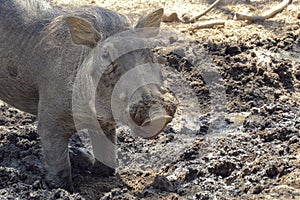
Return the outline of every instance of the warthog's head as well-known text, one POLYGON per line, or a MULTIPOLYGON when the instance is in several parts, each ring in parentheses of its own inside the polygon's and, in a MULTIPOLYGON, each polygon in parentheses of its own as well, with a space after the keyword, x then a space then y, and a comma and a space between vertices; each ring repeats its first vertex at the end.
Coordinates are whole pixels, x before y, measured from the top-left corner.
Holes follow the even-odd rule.
POLYGON ((138 23, 134 29, 121 32, 105 39, 101 39, 101 34, 97 32, 90 22, 80 18, 70 16, 67 20, 70 30, 73 42, 77 44, 82 44, 93 48, 90 58, 86 61, 91 63, 92 68, 90 73, 97 88, 95 103, 95 110, 100 117, 108 118, 112 115, 116 120, 129 125, 133 132, 137 135, 143 138, 152 138, 162 131, 165 127, 173 118, 176 108, 175 99, 166 90, 162 88, 162 78, 159 65, 155 61, 151 48, 155 48, 155 43, 153 39, 158 34, 163 10, 161 9, 139 19, 138 23))

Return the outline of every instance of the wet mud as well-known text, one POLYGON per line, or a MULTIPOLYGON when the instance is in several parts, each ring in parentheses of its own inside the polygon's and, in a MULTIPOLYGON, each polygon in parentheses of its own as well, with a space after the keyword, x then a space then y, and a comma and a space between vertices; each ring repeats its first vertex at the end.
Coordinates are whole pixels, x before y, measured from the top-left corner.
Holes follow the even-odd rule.
MULTIPOLYGON (((199 199, 204 200, 219 199, 300 199, 300 92, 300 22, 294 9, 300 2, 294 1, 295 6, 280 14, 270 21, 253 23, 229 21, 227 27, 219 29, 201 30, 189 33, 188 26, 174 23, 164 24, 164 28, 178 28, 186 38, 174 41, 167 47, 158 48, 154 50, 163 62, 162 67, 166 85, 179 101, 179 107, 174 119, 162 133, 152 140, 145 140, 134 136, 128 128, 122 126, 118 128, 118 147, 120 163, 115 176, 107 177, 94 177, 87 169, 88 158, 81 153, 85 148, 84 134, 77 133, 70 142, 73 177, 75 193, 73 194, 61 189, 48 189, 43 180, 45 174, 40 142, 36 127, 37 123, 36 117, 15 109, 4 103, 0 102, 0 199, 105 199, 199 199)), ((227 9, 217 10, 213 16, 228 19, 231 14, 227 9)), ((263 3, 250 5, 261 7, 269 2, 263 3)), ((115 10, 120 10, 116 4, 115 10)), ((227 8, 232 8, 230 4, 227 8)))

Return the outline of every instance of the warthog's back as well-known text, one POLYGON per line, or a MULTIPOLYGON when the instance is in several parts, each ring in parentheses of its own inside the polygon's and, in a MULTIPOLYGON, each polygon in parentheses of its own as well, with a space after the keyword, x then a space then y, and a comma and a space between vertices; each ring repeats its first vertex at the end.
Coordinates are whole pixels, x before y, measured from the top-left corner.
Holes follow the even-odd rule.
MULTIPOLYGON (((40 0, 7 0, 0 3, 0 99, 20 109, 30 113, 36 114, 39 96, 43 87, 48 87, 52 85, 53 88, 67 85, 63 90, 71 91, 74 77, 77 69, 88 54, 91 49, 87 47, 75 45, 71 41, 68 29, 65 20, 66 16, 79 16, 89 20, 94 26, 104 39, 111 35, 128 29, 129 25, 125 17, 111 11, 97 7, 88 6, 84 7, 75 7, 69 8, 52 7, 48 2, 40 0)), ((59 91, 54 95, 60 95, 59 91)))

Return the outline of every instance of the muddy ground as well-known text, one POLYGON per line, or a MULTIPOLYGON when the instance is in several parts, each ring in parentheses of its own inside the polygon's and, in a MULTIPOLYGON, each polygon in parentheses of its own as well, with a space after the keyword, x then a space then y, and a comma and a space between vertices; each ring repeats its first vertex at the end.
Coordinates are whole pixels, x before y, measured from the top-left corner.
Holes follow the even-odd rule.
MULTIPOLYGON (((300 199, 300 105, 300 20, 296 18, 300 10, 300 1, 296 0, 281 13, 266 21, 252 23, 233 20, 234 12, 249 12, 259 14, 281 1, 256 0, 244 1, 226 1, 201 19, 198 23, 212 19, 221 19, 225 21, 225 27, 217 27, 209 29, 189 30, 193 25, 174 22, 163 24, 163 29, 170 29, 177 32, 170 45, 154 50, 163 62, 162 68, 166 79, 165 83, 179 100, 179 109, 173 122, 154 140, 143 140, 133 136, 126 127, 119 127, 118 142, 120 165, 116 176, 105 178, 93 177, 83 169, 85 161, 76 154, 76 148, 82 148, 78 136, 73 138, 72 145, 73 178, 76 193, 71 194, 61 189, 50 190, 46 188, 43 179, 44 174, 40 142, 36 128, 37 122, 35 117, 15 109, 4 103, 0 103, 0 199, 200 199, 205 200, 218 199, 300 199)), ((185 13, 194 15, 204 10, 213 1, 148 1, 144 4, 137 0, 123 1, 96 0, 78 3, 96 4, 125 14, 135 21, 139 15, 164 6, 166 13, 177 12, 180 17, 185 13)), ((52 1, 66 6, 71 1, 52 1)))

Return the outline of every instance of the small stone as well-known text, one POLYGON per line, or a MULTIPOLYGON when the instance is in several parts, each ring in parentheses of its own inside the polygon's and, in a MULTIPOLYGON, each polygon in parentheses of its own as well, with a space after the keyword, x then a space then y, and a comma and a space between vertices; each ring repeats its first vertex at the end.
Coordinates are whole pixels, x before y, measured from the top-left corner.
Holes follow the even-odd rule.
POLYGON ((155 188, 164 191, 170 192, 174 190, 174 185, 164 176, 158 176, 160 175, 156 176, 154 180, 151 185, 155 188))
POLYGON ((299 137, 297 136, 292 136, 289 140, 289 144, 292 144, 300 142, 299 141, 299 137))
POLYGON ((38 180, 34 182, 32 186, 34 188, 32 189, 38 190, 36 189, 41 189, 42 188, 42 184, 40 180, 38 180))
POLYGON ((167 58, 162 56, 157 56, 157 60, 159 64, 166 64, 167 60, 167 58))
POLYGON ((192 18, 192 16, 190 14, 186 13, 184 15, 183 13, 182 20, 185 22, 189 22, 192 18))
POLYGON ((170 22, 175 22, 180 21, 178 17, 177 13, 172 13, 168 15, 164 15, 162 18, 162 21, 165 22, 169 23, 170 22))
POLYGON ((199 192, 195 194, 194 199, 205 200, 207 200, 211 199, 211 198, 209 194, 210 193, 206 191, 204 192, 199 192))
POLYGON ((255 186, 254 186, 252 190, 252 194, 257 194, 261 193, 263 189, 262 186, 258 185, 257 185, 255 186))
POLYGON ((225 51, 225 54, 234 55, 241 53, 241 51, 240 47, 236 46, 228 46, 225 51))
POLYGON ((233 163, 229 161, 222 161, 224 162, 217 163, 212 167, 208 168, 208 170, 209 172, 214 174, 218 176, 220 176, 224 178, 228 177, 236 168, 236 165, 233 163))
POLYGON ((279 172, 276 166, 272 165, 271 167, 266 170, 266 172, 269 178, 274 178, 279 172))

